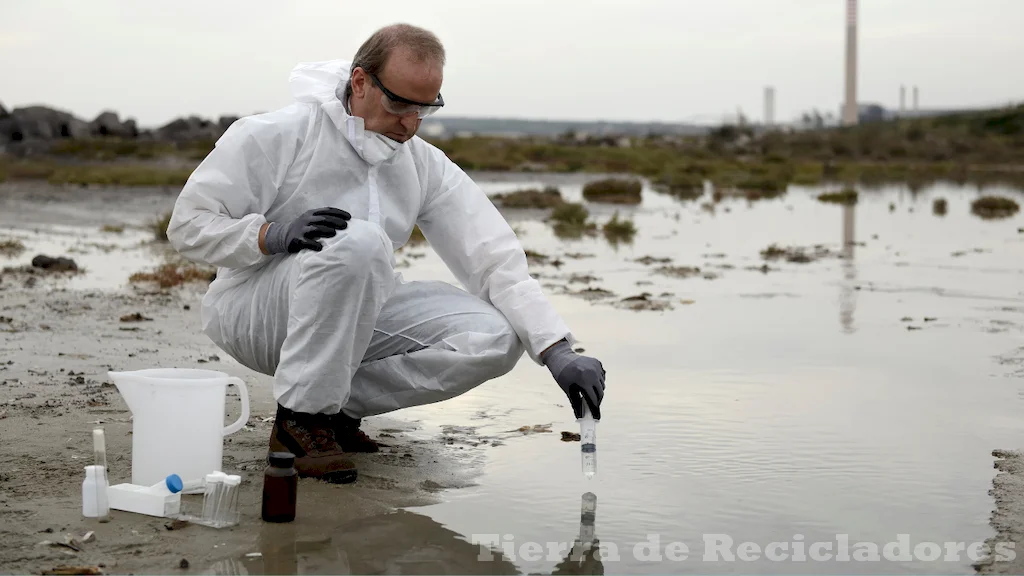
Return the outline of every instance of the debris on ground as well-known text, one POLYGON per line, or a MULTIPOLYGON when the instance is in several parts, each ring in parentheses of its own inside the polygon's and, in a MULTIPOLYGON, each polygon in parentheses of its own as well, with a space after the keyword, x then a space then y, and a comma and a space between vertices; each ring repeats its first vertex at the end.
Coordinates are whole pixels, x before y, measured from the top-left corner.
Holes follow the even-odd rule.
POLYGON ((51 257, 43 254, 39 254, 32 259, 31 264, 33 267, 56 272, 75 272, 79 269, 75 261, 66 257, 51 257))
POLYGON ((540 424, 531 426, 527 425, 514 430, 508 430, 509 433, 516 432, 522 433, 523 435, 535 433, 552 433, 551 428, 552 424, 540 424))
POLYGON ((646 292, 639 295, 628 297, 621 300, 616 304, 617 307, 635 311, 663 311, 672 309, 671 303, 667 300, 662 300, 654 299, 651 294, 646 292))
POLYGON ((670 258, 657 258, 650 256, 645 256, 634 260, 637 262, 645 265, 649 265, 657 263, 660 264, 666 264, 671 263, 672 259, 670 258))
POLYGON ((42 571, 41 575, 48 576, 96 575, 104 575, 103 571, 97 566, 59 566, 50 570, 42 571))
POLYGON ((138 312, 136 312, 131 314, 127 314, 120 317, 120 322, 133 322, 148 321, 152 321, 153 319, 145 316, 138 312))
POLYGON ((565 442, 580 441, 582 436, 578 433, 575 433, 567 431, 561 431, 561 440, 565 442))
POLYGON ((612 292, 598 287, 590 287, 577 291, 569 292, 569 294, 583 298, 584 300, 591 301, 613 297, 616 295, 612 292))
POLYGON ((655 270, 655 273, 675 278, 684 279, 700 275, 702 270, 698 267, 678 266, 661 266, 655 270))
POLYGON ((815 245, 811 247, 781 247, 776 244, 773 244, 760 252, 762 258, 770 261, 783 259, 788 262, 797 263, 808 263, 816 260, 833 256, 833 254, 828 248, 823 245, 815 245))

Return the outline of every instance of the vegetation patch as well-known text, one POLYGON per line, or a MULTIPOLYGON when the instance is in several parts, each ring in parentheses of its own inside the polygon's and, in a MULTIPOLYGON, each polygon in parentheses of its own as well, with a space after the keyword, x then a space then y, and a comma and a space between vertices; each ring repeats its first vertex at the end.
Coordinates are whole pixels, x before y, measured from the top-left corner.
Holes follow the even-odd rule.
POLYGON ((938 198, 933 201, 933 214, 939 216, 943 216, 947 214, 948 204, 946 199, 942 198, 938 198))
POLYGON ((579 238, 584 235, 596 233, 597 225, 589 220, 589 211, 581 203, 566 203, 554 208, 549 219, 553 224, 554 233, 560 238, 579 238))
POLYGON ((491 198, 505 208, 526 208, 547 209, 556 207, 565 203, 558 187, 549 187, 542 189, 525 189, 496 195, 491 198))
POLYGON ((609 221, 603 225, 603 232, 605 237, 611 244, 616 245, 621 242, 630 243, 635 235, 637 230, 632 220, 620 220, 617 211, 609 221))
POLYGON ((588 202, 620 204, 640 204, 642 197, 641 193, 642 187, 641 181, 634 179, 617 179, 613 178, 589 182, 583 186, 583 196, 588 202))
POLYGON ((18 256, 27 249, 19 239, 0 239, 0 255, 11 257, 18 256))
POLYGON ((998 196, 982 196, 972 202, 971 207, 972 213, 984 219, 997 219, 1009 217, 1015 215, 1019 210, 1019 206, 1017 202, 1010 198, 998 196))
POLYGON ((831 192, 820 194, 817 198, 820 202, 848 205, 855 205, 858 201, 858 192, 852 188, 846 188, 837 192, 831 192))
POLYGON ((155 283, 161 288, 170 288, 193 282, 210 282, 215 278, 216 270, 212 268, 191 263, 180 263, 168 262, 149 272, 139 272, 131 275, 128 280, 132 283, 155 283))

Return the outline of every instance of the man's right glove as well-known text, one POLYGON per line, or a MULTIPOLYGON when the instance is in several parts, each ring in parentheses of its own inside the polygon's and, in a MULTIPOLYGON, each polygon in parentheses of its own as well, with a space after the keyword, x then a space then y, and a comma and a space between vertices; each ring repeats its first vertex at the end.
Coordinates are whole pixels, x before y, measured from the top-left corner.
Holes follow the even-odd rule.
POLYGON ((284 253, 296 253, 303 249, 318 251, 322 250, 322 246, 318 239, 333 237, 338 230, 344 230, 351 215, 346 211, 331 207, 325 207, 307 211, 288 223, 273 222, 269 224, 264 237, 264 246, 269 254, 284 253))
POLYGON ((605 386, 605 371, 601 363, 597 359, 575 353, 564 339, 542 354, 541 359, 569 400, 577 419, 582 418, 582 401, 586 400, 592 416, 597 420, 601 419, 600 405, 603 398, 605 386))

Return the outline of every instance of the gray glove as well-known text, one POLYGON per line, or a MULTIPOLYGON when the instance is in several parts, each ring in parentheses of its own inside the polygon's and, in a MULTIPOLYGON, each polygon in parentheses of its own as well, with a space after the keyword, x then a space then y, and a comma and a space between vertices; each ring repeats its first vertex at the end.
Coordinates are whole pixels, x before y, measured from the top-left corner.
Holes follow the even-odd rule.
POLYGON ((546 365, 559 386, 567 396, 573 408, 576 418, 582 418, 582 402, 585 397, 591 414, 599 421, 601 417, 600 409, 605 387, 605 371, 601 363, 596 359, 575 353, 566 341, 561 341, 542 354, 541 360, 546 365))
POLYGON ((333 237, 338 230, 344 230, 351 216, 347 211, 330 207, 309 210, 288 223, 273 222, 268 226, 264 239, 264 245, 268 253, 273 254, 286 252, 295 253, 303 249, 318 251, 323 250, 318 238, 324 238, 333 237))

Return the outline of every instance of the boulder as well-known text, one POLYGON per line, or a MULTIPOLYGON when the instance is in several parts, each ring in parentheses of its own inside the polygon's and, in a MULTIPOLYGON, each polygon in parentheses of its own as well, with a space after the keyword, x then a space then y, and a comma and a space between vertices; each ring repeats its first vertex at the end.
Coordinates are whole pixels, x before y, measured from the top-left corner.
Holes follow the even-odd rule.
POLYGON ((113 136, 123 138, 133 138, 137 136, 138 132, 134 120, 130 120, 123 122, 119 119, 117 113, 110 111, 105 111, 90 123, 90 131, 93 136, 113 136))
POLYGON ((32 106, 14 109, 4 120, 0 137, 8 141, 37 140, 50 140, 64 138, 84 138, 89 136, 89 125, 83 121, 66 112, 41 106, 32 106))
POLYGON ((192 116, 185 118, 179 118, 156 130, 156 140, 166 141, 216 140, 223 132, 219 124, 196 116, 192 116))

